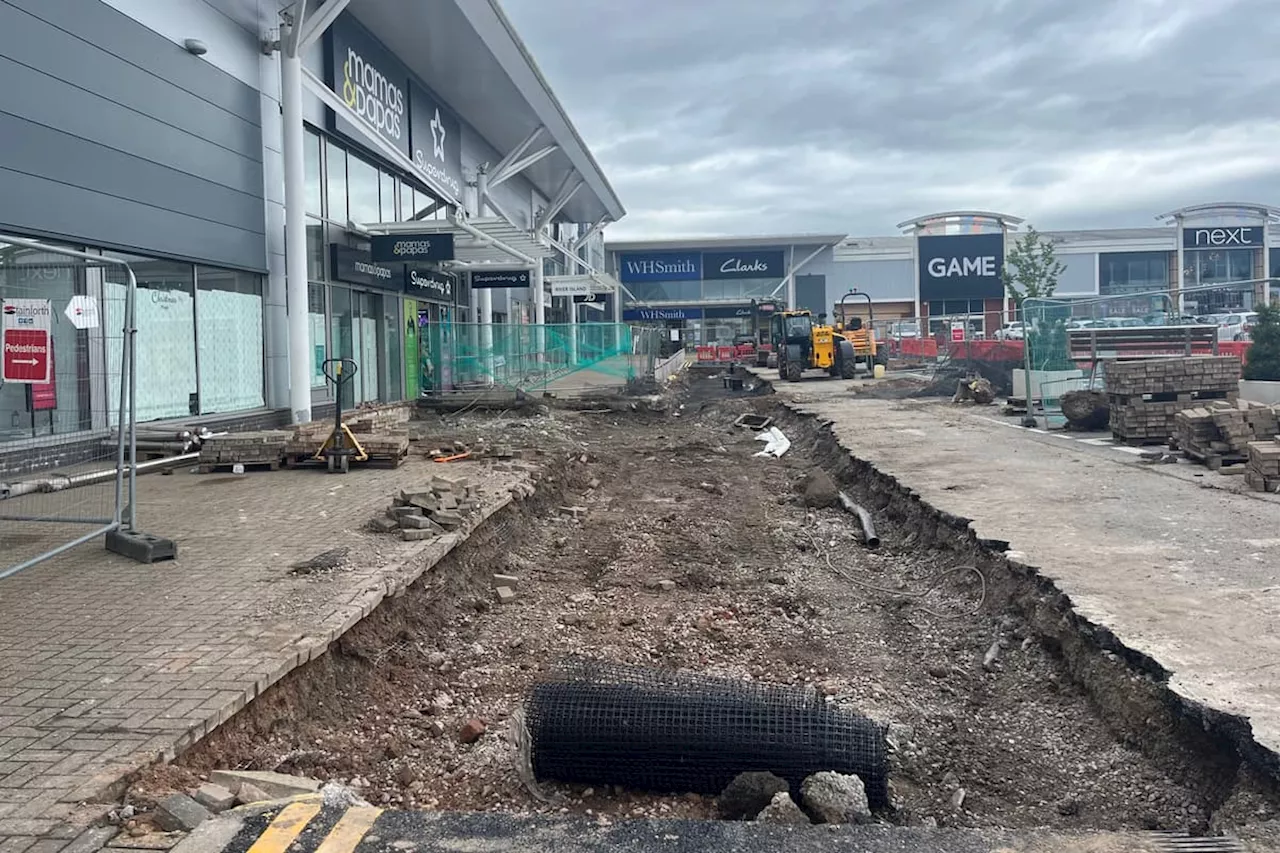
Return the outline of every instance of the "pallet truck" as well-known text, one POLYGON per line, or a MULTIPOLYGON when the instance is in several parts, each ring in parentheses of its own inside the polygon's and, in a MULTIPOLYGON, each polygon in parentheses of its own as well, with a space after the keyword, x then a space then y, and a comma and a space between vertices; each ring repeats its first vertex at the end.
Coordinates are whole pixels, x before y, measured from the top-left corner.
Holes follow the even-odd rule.
POLYGON ((318 461, 324 459, 329 473, 348 473, 351 461, 364 462, 368 460, 368 454, 352 432, 342 421, 342 410, 341 393, 343 386, 351 382, 358 373, 358 364, 352 358, 331 358, 323 361, 321 367, 326 379, 333 384, 335 400, 335 420, 333 429, 313 458, 318 461))

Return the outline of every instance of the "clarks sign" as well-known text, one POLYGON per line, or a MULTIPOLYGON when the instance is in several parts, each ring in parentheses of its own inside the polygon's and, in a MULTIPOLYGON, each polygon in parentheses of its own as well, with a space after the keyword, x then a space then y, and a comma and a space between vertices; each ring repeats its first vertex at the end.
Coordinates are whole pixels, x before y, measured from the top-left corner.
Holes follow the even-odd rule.
POLYGON ((719 279, 781 279, 785 275, 783 254, 782 250, 764 250, 760 251, 710 252, 702 254, 703 278, 708 280, 719 279))
POLYGON ((983 234, 921 236, 917 238, 921 300, 1001 298, 1005 294, 1001 274, 1004 258, 1004 239, 1002 234, 983 234))
POLYGON ((1215 248, 1246 248, 1264 245, 1264 229, 1260 226, 1237 226, 1192 228, 1183 226, 1183 247, 1190 249, 1215 248))

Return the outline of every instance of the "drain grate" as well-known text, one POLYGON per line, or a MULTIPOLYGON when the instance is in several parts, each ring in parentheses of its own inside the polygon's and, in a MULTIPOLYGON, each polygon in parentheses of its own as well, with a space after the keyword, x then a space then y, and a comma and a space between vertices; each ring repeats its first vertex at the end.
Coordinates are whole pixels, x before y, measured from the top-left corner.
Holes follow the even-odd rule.
POLYGON ((748 429, 759 430, 765 429, 773 423, 773 418, 754 414, 743 414, 735 420, 734 425, 748 429))
POLYGON ((1246 849, 1240 841, 1233 836, 1203 837, 1192 836, 1185 832, 1156 831, 1144 834, 1154 840, 1157 849, 1166 853, 1247 853, 1246 849))

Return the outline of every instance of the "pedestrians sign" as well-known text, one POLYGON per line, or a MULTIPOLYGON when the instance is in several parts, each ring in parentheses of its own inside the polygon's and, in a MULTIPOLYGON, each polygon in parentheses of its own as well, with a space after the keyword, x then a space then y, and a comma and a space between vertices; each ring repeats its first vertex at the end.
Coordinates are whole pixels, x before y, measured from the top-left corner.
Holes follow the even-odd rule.
POLYGON ((3 351, 1 377, 3 381, 22 384, 49 383, 51 371, 51 302, 46 299, 8 299, 3 301, 0 311, 3 319, 0 328, 0 347, 3 351))

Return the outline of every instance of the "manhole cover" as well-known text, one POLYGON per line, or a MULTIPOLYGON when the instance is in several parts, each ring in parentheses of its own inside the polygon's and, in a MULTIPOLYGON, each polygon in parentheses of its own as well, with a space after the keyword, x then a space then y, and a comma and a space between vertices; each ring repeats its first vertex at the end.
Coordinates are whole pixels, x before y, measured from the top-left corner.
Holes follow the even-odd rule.
POLYGON ((753 414, 743 414, 734 422, 736 426, 756 430, 761 430, 766 428, 772 424, 773 420, 771 417, 753 414))

